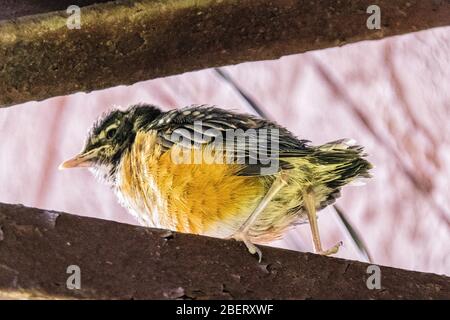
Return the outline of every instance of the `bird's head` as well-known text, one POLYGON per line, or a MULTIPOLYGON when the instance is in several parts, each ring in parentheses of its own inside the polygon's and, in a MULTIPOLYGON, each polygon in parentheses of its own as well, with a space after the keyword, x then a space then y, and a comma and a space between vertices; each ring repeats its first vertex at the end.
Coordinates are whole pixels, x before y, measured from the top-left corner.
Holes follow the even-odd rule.
POLYGON ((123 111, 116 109, 102 116, 99 120, 95 122, 89 132, 84 146, 81 152, 72 158, 63 162, 59 168, 63 169, 79 167, 86 167, 95 169, 94 171, 101 169, 101 174, 106 175, 112 175, 115 169, 119 163, 122 155, 133 143, 137 131, 141 129, 144 125, 162 113, 157 107, 146 105, 137 105, 123 111))

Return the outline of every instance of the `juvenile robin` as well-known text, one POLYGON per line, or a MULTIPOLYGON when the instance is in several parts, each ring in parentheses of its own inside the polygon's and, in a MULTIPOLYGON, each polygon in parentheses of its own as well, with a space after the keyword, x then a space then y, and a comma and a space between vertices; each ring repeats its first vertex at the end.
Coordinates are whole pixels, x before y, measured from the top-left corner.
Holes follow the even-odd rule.
POLYGON ((335 202, 343 186, 359 178, 368 178, 371 165, 364 157, 363 148, 345 140, 340 140, 317 146, 310 145, 309 141, 297 139, 291 132, 273 122, 208 106, 194 106, 164 112, 154 105, 135 105, 123 111, 115 110, 102 117, 91 129, 82 152, 61 164, 60 168, 89 167, 98 178, 111 186, 122 205, 126 208, 145 226, 243 241, 252 255, 257 253, 261 262, 261 251, 255 245, 269 242, 280 238, 288 228, 297 224, 309 222, 315 252, 325 255, 337 253, 341 243, 324 250, 321 243, 316 212, 335 202))

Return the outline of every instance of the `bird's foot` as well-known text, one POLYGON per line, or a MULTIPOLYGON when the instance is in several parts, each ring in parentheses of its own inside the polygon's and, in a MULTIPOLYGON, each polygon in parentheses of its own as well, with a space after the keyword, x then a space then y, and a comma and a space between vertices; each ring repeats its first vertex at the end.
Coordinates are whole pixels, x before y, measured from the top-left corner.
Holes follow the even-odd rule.
POLYGON ((228 238, 236 239, 234 240, 238 241, 242 241, 246 246, 251 255, 257 254, 259 263, 262 261, 262 251, 250 241, 247 233, 246 232, 238 231, 228 238))
POLYGON ((343 244, 342 240, 341 242, 340 240, 338 243, 329 249, 327 250, 319 251, 318 254, 328 256, 328 255, 332 255, 338 253, 339 249, 343 244))

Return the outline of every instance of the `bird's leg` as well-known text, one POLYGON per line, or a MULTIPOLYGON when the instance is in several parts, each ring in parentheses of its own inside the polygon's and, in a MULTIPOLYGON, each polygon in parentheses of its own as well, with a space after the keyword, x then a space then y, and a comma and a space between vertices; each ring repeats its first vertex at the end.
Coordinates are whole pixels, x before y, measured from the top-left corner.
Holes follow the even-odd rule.
POLYGON ((248 233, 251 227, 273 198, 280 190, 284 186, 287 184, 288 179, 288 175, 286 172, 282 171, 273 182, 271 186, 264 197, 259 203, 258 205, 243 224, 236 233, 229 237, 239 241, 243 241, 246 246, 251 254, 257 253, 259 258, 260 263, 262 258, 262 253, 260 249, 255 246, 249 239, 248 233))
POLYGON ((314 192, 309 188, 303 195, 303 199, 308 216, 309 223, 311 230, 314 249, 316 253, 323 255, 330 255, 334 254, 338 252, 339 248, 342 244, 342 242, 337 243, 337 244, 329 249, 324 251, 322 248, 317 220, 315 197, 314 192))

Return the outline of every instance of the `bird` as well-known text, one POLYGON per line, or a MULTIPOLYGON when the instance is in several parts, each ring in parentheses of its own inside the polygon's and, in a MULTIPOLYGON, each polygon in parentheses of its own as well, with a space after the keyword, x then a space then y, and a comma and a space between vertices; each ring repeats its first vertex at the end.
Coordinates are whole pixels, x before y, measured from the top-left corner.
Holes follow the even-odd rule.
POLYGON ((317 217, 320 210, 334 203, 340 196, 342 187, 371 177, 370 170, 372 166, 362 148, 351 139, 342 139, 315 146, 308 140, 298 138, 287 129, 272 121, 208 105, 195 105, 164 111, 154 104, 136 104, 123 109, 115 108, 102 115, 91 127, 81 152, 60 165, 59 169, 76 168, 89 168, 98 179, 111 187, 120 202, 143 226, 166 229, 174 231, 235 240, 243 242, 251 254, 257 254, 261 263, 262 253, 258 246, 282 238, 287 230, 298 224, 309 223, 314 252, 323 255, 337 254, 342 241, 327 249, 322 247, 317 217))

